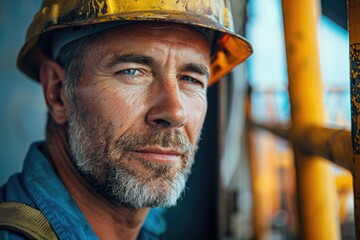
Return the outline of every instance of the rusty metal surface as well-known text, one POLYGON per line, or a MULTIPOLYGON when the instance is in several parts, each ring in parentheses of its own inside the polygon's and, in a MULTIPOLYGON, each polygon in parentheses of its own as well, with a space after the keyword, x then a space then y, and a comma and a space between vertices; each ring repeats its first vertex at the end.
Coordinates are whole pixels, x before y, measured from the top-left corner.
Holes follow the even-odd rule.
POLYGON ((353 174, 354 198, 355 211, 355 215, 356 237, 360 239, 360 169, 360 102, 360 18, 359 20, 360 12, 360 2, 357 0, 349 0, 348 3, 349 25, 350 55, 350 64, 351 98, 351 107, 352 121, 351 125, 352 129, 352 144, 354 157, 353 162, 354 167, 353 174))
MULTIPOLYGON (((350 45, 350 70, 351 92, 351 100, 352 126, 351 124, 352 129, 351 133, 352 145, 353 158, 352 159, 353 163, 353 167, 354 191, 355 218, 356 230, 356 236, 360 236, 360 172, 360 43, 355 43, 350 45)), ((350 31, 350 36, 352 33, 350 31)), ((351 23, 348 25, 351 26, 351 23)))
POLYGON ((351 92, 351 96, 352 126, 352 130, 353 148, 354 154, 360 154, 360 97, 360 43, 355 43, 350 45, 350 70, 351 92))

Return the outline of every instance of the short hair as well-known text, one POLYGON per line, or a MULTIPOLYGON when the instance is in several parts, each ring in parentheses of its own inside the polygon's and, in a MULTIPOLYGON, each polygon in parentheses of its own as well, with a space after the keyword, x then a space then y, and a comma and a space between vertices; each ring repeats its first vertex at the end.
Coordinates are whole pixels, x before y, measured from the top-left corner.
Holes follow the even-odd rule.
MULTIPOLYGON (((84 54, 88 46, 96 40, 96 37, 91 35, 76 40, 65 45, 60 51, 56 60, 63 68, 65 71, 65 76, 64 89, 65 97, 74 105, 76 97, 75 90, 77 85, 81 80, 83 74, 84 62, 84 54)), ((48 113, 47 116, 46 131, 45 136, 47 140, 48 140, 56 125, 50 113, 48 113)))
POLYGON ((66 45, 61 49, 56 61, 64 68, 66 76, 65 77, 64 87, 66 96, 69 100, 73 102, 75 97, 75 88, 81 79, 83 73, 84 61, 84 54, 86 47, 90 45, 92 41, 93 37, 89 36, 87 37, 81 38, 70 43, 66 45))

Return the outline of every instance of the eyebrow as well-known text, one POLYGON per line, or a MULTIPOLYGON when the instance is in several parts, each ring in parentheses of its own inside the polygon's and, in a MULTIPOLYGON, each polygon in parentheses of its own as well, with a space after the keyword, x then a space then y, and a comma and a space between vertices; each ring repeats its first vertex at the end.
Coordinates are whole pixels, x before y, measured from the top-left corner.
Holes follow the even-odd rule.
POLYGON ((120 63, 136 63, 148 65, 154 65, 155 61, 152 57, 140 54, 129 54, 121 55, 115 54, 103 65, 107 68, 111 68, 120 63))
MULTIPOLYGON (((121 55, 115 54, 104 64, 105 68, 111 68, 118 64, 123 63, 136 63, 148 65, 150 66, 155 65, 155 59, 152 57, 146 55, 129 53, 131 54, 127 54, 121 55)), ((196 73, 205 76, 208 80, 210 77, 210 73, 208 68, 204 65, 196 63, 187 63, 189 64, 185 64, 182 70, 185 71, 195 72, 196 73)))
POLYGON ((196 63, 189 63, 184 66, 183 70, 197 73, 198 74, 206 76, 207 79, 211 78, 210 77, 210 73, 208 68, 204 65, 196 63))

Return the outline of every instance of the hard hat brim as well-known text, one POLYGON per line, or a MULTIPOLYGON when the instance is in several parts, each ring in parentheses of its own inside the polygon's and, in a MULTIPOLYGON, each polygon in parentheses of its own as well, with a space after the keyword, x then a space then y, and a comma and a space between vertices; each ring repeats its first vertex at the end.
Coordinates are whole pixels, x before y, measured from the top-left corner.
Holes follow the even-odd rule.
POLYGON ((238 64, 246 60, 253 52, 251 45, 246 39, 221 25, 215 20, 206 17, 202 17, 198 15, 174 12, 156 10, 152 12, 150 11, 124 13, 101 16, 85 20, 73 21, 69 24, 54 24, 42 29, 38 26, 46 24, 38 22, 31 25, 28 32, 27 41, 20 51, 17 60, 17 67, 27 75, 34 80, 39 81, 39 71, 41 62, 52 57, 49 51, 49 42, 46 37, 53 31, 66 28, 94 24, 98 24, 107 22, 124 21, 158 21, 184 24, 192 26, 214 30, 222 41, 226 40, 228 44, 221 43, 222 46, 215 46, 216 48, 220 47, 224 49, 224 45, 228 45, 230 49, 223 51, 226 57, 217 56, 213 56, 213 61, 219 61, 220 63, 212 70, 212 75, 209 84, 209 86, 228 73, 234 67, 238 64), (40 35, 41 37, 42 44, 40 44, 40 35), (226 60, 225 64, 221 63, 226 60))

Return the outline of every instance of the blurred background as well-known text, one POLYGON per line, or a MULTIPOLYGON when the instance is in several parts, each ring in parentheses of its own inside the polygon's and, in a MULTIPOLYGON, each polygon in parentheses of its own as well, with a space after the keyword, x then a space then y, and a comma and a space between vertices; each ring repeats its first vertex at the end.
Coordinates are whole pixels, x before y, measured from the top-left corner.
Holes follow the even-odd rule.
POLYGON ((0 110, 1 114, 0 127, 0 183, 3 184, 11 174, 21 170, 23 159, 31 142, 38 140, 44 139, 44 130, 46 115, 46 109, 40 86, 23 75, 16 67, 16 62, 17 54, 24 42, 27 29, 30 24, 35 13, 40 9, 41 0, 30 0, 8 1, 0 0, 0 50, 1 54, 0 63, 0 110))
MULTIPOLYGON (((298 216, 296 201, 296 183, 292 150, 286 142, 262 131, 256 131, 251 134, 253 154, 249 157, 249 136, 245 131, 245 119, 246 99, 250 93, 252 117, 257 121, 266 122, 288 123, 290 119, 290 110, 282 14, 280 0, 231 0, 236 31, 246 37, 253 44, 254 52, 247 62, 236 68, 227 80, 211 87, 208 92, 209 109, 194 169, 184 196, 176 207, 166 211, 169 230, 164 239, 299 239, 298 216), (254 219, 254 208, 258 216, 254 219), (253 199, 257 196, 255 205, 253 199)), ((21 170, 23 159, 31 142, 44 139, 46 110, 40 86, 20 73, 15 66, 17 54, 24 41, 27 28, 41 5, 41 0, 24 0, 10 1, 0 0, 0 100, 0 185, 6 182, 10 175, 21 170)), ((326 125, 350 129, 349 61, 349 42, 347 28, 346 0, 322 0, 318 25, 318 38, 326 115, 326 125)), ((353 214, 351 175, 341 168, 333 166, 334 182, 338 191, 338 200, 334 208, 338 209, 343 239, 354 239, 353 214)))

